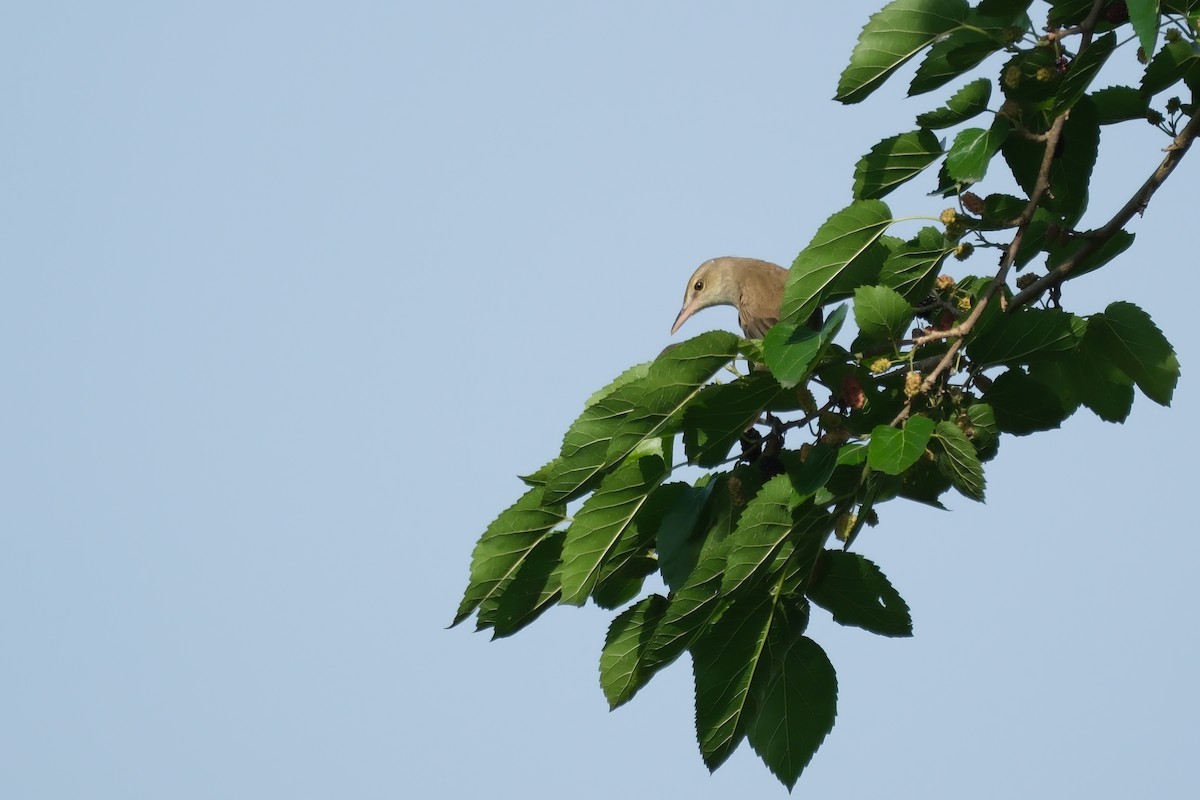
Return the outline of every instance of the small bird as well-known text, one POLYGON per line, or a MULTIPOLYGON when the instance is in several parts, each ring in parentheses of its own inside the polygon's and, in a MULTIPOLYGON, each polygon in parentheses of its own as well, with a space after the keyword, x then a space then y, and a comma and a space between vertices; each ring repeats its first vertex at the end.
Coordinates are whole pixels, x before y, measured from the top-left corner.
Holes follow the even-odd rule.
POLYGON ((757 259, 725 256, 708 260, 699 266, 689 280, 682 307, 671 330, 673 335, 689 317, 701 309, 717 305, 730 305, 737 308, 739 324, 745 336, 752 339, 761 338, 778 321, 789 270, 775 264, 757 259))

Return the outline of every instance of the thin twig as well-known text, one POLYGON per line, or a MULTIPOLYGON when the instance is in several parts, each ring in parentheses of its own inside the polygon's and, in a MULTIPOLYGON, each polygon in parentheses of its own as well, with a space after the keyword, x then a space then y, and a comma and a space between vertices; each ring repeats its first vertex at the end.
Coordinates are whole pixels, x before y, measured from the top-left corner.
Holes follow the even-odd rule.
POLYGON ((1036 281, 1016 294, 1008 305, 1007 312, 1011 313, 1038 298, 1048 289, 1059 285, 1071 277, 1072 271, 1104 245, 1136 215, 1143 213, 1152 197, 1182 159, 1200 132, 1200 114, 1196 114, 1167 148, 1167 156, 1121 209, 1101 228, 1076 235, 1085 241, 1083 246, 1036 281))

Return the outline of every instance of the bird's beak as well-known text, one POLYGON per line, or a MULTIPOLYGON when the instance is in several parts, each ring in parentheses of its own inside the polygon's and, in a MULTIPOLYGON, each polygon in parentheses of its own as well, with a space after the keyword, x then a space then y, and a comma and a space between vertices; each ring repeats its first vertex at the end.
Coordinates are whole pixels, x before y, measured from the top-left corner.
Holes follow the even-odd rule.
POLYGON ((676 319, 671 330, 671 335, 675 334, 685 321, 697 310, 698 304, 694 299, 691 303, 685 302, 676 319))

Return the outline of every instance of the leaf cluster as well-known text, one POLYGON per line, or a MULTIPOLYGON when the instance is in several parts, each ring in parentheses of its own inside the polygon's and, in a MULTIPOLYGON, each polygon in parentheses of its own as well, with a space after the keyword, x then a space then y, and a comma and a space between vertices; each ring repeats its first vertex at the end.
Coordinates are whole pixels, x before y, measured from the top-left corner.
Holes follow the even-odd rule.
POLYGON ((552 461, 524 479, 528 491, 489 526, 474 549, 468 586, 453 623, 475 616, 478 628, 508 637, 555 605, 592 603, 616 611, 600 656, 601 686, 612 708, 631 700, 657 673, 687 652, 694 666, 697 737, 704 762, 713 770, 745 739, 783 783, 792 787, 835 722, 837 691, 835 669, 807 627, 815 606, 839 623, 893 638, 912 635, 910 608, 877 565, 849 548, 886 502, 900 497, 941 508, 947 491, 981 502, 986 493, 985 464, 997 455, 1002 434, 1027 435, 1056 428, 1081 407, 1112 423, 1128 418, 1136 392, 1168 406, 1180 373, 1175 351, 1144 310, 1120 300, 1092 313, 1067 310, 1062 301, 1063 281, 1097 270, 1129 248, 1135 237, 1122 228, 1172 170, 1194 136, 1200 68, 1196 2, 1062 0, 1050 3, 1050 28, 1039 32, 1029 18, 1030 0, 894 0, 868 20, 838 85, 837 100, 852 104, 866 99, 911 59, 920 59, 908 91, 915 96, 963 79, 944 105, 916 115, 916 128, 876 143, 854 168, 854 202, 826 219, 791 265, 778 323, 759 341, 716 331, 697 336, 626 372, 589 399, 552 461), (1175 151, 1125 208, 1095 230, 1080 230, 1103 127, 1146 118, 1172 136, 1175 151), (957 204, 910 234, 882 198, 935 166, 932 190, 957 204), (1095 88, 1105 65, 1126 43, 1137 41, 1148 56, 1140 85, 1095 88), (1023 194, 974 193, 994 169, 1008 171, 1023 194), (977 277, 950 266, 987 250, 998 256, 999 268, 977 277), (706 470, 695 481, 673 480, 679 447, 685 464, 706 470), (1178 85, 1192 93, 1154 112, 1154 97, 1178 85), (990 59, 993 77, 968 76, 990 59), (1046 273, 1014 275, 1038 260, 1046 273), (815 330, 807 321, 824 307, 825 323, 815 330), (660 578, 662 590, 645 589, 649 577, 660 578), (739 357, 759 366, 739 372, 739 357), (838 335, 852 320, 854 337, 838 335))

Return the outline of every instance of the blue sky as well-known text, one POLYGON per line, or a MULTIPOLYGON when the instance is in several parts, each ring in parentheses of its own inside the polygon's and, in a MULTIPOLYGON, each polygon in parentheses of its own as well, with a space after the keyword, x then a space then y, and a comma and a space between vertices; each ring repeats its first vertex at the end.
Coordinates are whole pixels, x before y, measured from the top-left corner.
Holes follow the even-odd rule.
MULTIPOLYGON (((837 77, 872 4, 560 3, 26 3, 4 11, 0 28, 2 299, 0 334, 5 432, 0 462, 0 795, 13 798, 440 797, 785 796, 747 746, 710 778, 695 749, 687 659, 660 675, 631 705, 609 714, 596 679, 608 613, 558 608, 514 639, 493 643, 464 626, 448 631, 478 534, 522 489, 514 476, 543 464, 591 391, 666 345, 688 274, 705 258, 730 253, 789 262, 828 215, 847 204, 854 160, 946 96, 903 100, 901 81, 855 108, 831 102, 837 77)), ((1191 585, 1200 552, 1189 495, 1200 339, 1192 322, 1196 282, 1186 241, 1195 216, 1193 153, 1132 227, 1139 240, 1117 263, 1066 288, 1067 307, 1086 314, 1122 298, 1147 309, 1176 347, 1184 369, 1171 410, 1139 398, 1126 426, 1104 425, 1084 410, 1054 433, 1004 441, 988 473, 988 504, 953 500, 951 513, 890 503, 857 547, 886 571, 914 610, 916 637, 889 641, 814 616, 812 631, 839 671, 838 724, 797 787, 797 796, 1182 796, 1195 792, 1199 660, 1191 585)), ((1150 172, 1166 142, 1146 125, 1105 133, 1088 225, 1104 220, 1150 172)), ((890 200, 897 214, 938 214, 921 187, 890 200)), ((703 312, 680 335, 736 325, 733 310, 703 312)))

